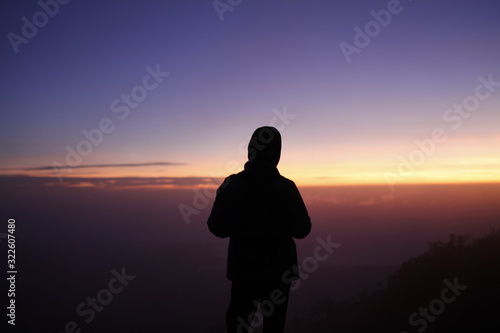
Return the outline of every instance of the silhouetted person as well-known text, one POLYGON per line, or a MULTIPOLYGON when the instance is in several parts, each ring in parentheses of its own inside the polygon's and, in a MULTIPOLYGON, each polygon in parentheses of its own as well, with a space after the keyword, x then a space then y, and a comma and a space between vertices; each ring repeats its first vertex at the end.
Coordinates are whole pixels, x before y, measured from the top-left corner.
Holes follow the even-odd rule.
MULTIPOLYGON (((291 281, 298 278, 296 245, 293 238, 304 238, 309 234, 311 227, 310 219, 300 194, 294 182, 280 175, 277 167, 281 152, 281 135, 275 127, 261 127, 254 132, 248 146, 248 161, 241 172, 227 177, 219 188, 208 222, 208 227, 213 234, 220 238, 230 237, 227 262, 227 278, 232 281, 230 304, 226 316, 227 333, 241 333, 248 332, 259 303, 263 316, 263 333, 281 333, 284 329, 291 281)), ((262 322, 262 318, 255 318, 255 323, 262 322)))

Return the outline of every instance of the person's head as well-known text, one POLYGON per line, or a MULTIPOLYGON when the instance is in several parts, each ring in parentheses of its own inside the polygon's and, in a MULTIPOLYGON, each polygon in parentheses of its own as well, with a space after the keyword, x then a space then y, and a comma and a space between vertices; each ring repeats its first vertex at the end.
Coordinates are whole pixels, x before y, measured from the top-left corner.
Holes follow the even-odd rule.
POLYGON ((281 150, 281 136, 279 132, 276 128, 268 126, 264 126, 256 129, 252 135, 248 147, 248 161, 266 161, 276 166, 280 160, 281 150))

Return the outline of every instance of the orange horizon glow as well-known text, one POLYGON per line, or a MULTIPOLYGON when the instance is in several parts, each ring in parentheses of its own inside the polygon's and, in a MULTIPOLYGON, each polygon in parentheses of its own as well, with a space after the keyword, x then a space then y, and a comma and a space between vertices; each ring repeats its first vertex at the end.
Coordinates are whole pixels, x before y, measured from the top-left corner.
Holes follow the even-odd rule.
MULTIPOLYGON (((483 175, 470 173, 470 177, 453 177, 453 172, 446 177, 443 172, 422 172, 406 179, 402 178, 384 178, 382 174, 377 173, 355 174, 357 173, 345 174, 334 177, 306 177, 296 173, 291 172, 287 173, 281 172, 282 175, 292 180, 300 187, 324 187, 347 186, 382 186, 415 185, 466 184, 495 184, 500 183, 500 175, 488 177, 483 175)), ((25 174, 13 173, 3 173, 2 176, 27 176, 35 178, 47 178, 52 179, 46 183, 50 186, 95 187, 92 181, 97 180, 104 181, 111 186, 120 181, 133 179, 138 181, 145 180, 161 180, 165 181, 157 184, 147 185, 136 184, 129 188, 154 188, 177 189, 210 188, 214 188, 219 187, 225 177, 213 177, 205 175, 201 176, 190 175, 184 176, 176 176, 160 175, 146 172, 134 173, 125 172, 121 173, 114 173, 110 172, 97 174, 89 173, 70 173, 63 176, 60 181, 54 174, 46 173, 42 174, 34 172, 25 174), (196 184, 190 184, 182 185, 174 184, 174 180, 181 180, 184 179, 191 179, 200 181, 196 184), (171 180, 172 184, 168 184, 171 180), (66 181, 71 181, 71 184, 66 181)))
MULTIPOLYGON (((355 143, 339 147, 320 144, 310 149, 301 145, 297 140, 298 136, 287 133, 284 137, 282 157, 278 169, 282 175, 292 180, 299 186, 341 186, 380 185, 445 184, 496 183, 500 182, 500 136, 476 138, 464 137, 449 138, 442 146, 436 146, 435 151, 427 156, 417 150, 411 140, 402 141, 355 143)), ((228 148, 220 149, 214 147, 214 156, 200 156, 183 154, 182 158, 172 159, 184 163, 162 166, 118 167, 115 161, 134 164, 143 162, 144 157, 137 157, 130 155, 125 159, 99 152, 84 160, 82 164, 74 168, 67 168, 60 171, 51 167, 40 169, 40 165, 47 165, 46 161, 59 160, 52 156, 43 158, 39 156, 20 160, 27 168, 0 168, 0 175, 26 175, 36 177, 53 177, 55 182, 59 182, 58 177, 67 178, 182 178, 218 179, 210 182, 215 187, 226 177, 242 170, 247 159, 242 152, 228 148), (102 164, 110 167, 91 167, 95 165, 102 164)), ((232 147, 231 142, 236 141, 231 139, 225 147, 232 147)), ((208 181, 203 181, 200 186, 206 186, 208 181)), ((172 184, 170 188, 178 187, 172 184)))

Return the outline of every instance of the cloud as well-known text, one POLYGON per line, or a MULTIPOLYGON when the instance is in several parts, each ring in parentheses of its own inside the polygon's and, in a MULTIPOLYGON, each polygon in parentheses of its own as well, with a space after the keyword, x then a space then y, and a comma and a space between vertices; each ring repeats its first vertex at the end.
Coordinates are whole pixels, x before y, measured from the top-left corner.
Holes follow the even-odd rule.
POLYGON ((60 183, 57 177, 42 177, 22 175, 0 175, 0 185, 5 186, 24 187, 28 186, 73 187, 88 187, 116 189, 123 188, 160 188, 164 187, 175 188, 190 188, 198 186, 203 186, 218 187, 222 182, 223 178, 197 177, 108 177, 104 178, 78 177, 67 177, 60 183))
MULTIPOLYGON (((71 169, 94 168, 104 168, 127 167, 133 167, 156 166, 171 166, 186 165, 186 163, 164 162, 149 162, 145 163, 126 163, 118 164, 120 163, 110 164, 92 164, 88 165, 66 166, 62 166, 61 169, 71 169)), ((52 170, 55 168, 52 166, 41 166, 39 167, 21 168, 17 168, 17 170, 33 171, 48 170, 52 170)))

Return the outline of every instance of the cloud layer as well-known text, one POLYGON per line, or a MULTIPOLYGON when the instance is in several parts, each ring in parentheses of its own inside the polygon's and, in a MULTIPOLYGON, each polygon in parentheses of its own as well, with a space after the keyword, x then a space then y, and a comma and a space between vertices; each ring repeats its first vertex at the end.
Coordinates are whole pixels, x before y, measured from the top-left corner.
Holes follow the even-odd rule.
MULTIPOLYGON (((67 169, 72 169, 93 168, 104 168, 127 167, 136 167, 159 166, 169 166, 186 165, 185 163, 165 162, 148 162, 146 163, 128 163, 96 164, 72 166, 65 166, 60 168, 67 169)), ((52 166, 41 166, 39 167, 24 168, 20 168, 17 170, 34 171, 48 170, 52 170, 55 168, 52 166)))

